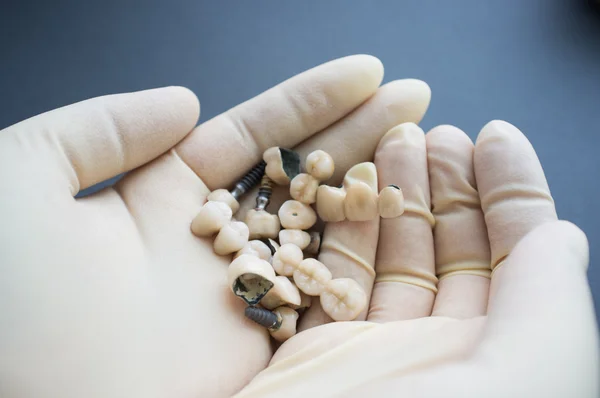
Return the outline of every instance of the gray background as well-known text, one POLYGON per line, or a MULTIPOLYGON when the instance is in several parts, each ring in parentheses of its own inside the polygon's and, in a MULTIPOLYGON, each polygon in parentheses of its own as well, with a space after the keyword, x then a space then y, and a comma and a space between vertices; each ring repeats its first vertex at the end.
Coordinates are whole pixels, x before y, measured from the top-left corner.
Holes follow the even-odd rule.
POLYGON ((128 1, 0 1, 0 128, 47 110, 98 95, 151 88, 166 85, 184 85, 195 91, 201 100, 203 121, 299 72, 329 60, 354 53, 367 53, 380 57, 386 68, 385 81, 408 77, 425 79, 433 90, 431 107, 422 124, 425 130, 442 123, 456 124, 474 139, 481 127, 491 119, 506 119, 521 128, 533 143, 543 164, 561 218, 575 222, 587 233, 591 246, 592 265, 589 273, 597 309, 600 302, 600 272, 595 261, 600 241, 599 183, 600 69, 600 16, 588 8, 585 0, 515 0, 493 1, 474 0, 354 1, 128 1))

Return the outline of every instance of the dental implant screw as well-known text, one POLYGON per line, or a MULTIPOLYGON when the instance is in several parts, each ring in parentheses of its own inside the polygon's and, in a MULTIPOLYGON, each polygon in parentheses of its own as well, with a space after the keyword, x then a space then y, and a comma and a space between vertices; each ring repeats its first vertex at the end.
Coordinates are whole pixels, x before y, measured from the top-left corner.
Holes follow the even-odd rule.
POLYGON ((248 306, 245 310, 245 316, 249 319, 262 326, 270 330, 277 331, 281 326, 281 319, 277 313, 270 311, 266 309, 252 306, 248 306))
POLYGON ((261 184, 256 199, 256 203, 255 210, 265 210, 269 203, 270 203, 270 199, 272 194, 273 180, 264 173, 261 180, 261 184))
POLYGON ((233 197, 238 201, 242 195, 252 189, 261 179, 265 174, 266 162, 261 161, 248 172, 235 186, 230 192, 233 197))

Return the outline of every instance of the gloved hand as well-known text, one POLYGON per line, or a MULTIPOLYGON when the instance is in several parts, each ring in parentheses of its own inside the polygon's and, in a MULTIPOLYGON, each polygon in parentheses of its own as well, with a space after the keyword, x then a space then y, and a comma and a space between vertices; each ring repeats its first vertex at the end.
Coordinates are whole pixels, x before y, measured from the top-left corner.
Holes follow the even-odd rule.
POLYGON ((598 334, 587 277, 588 249, 586 237, 575 225, 557 219, 553 201, 535 151, 523 134, 507 122, 492 121, 483 128, 474 146, 463 132, 452 126, 439 126, 425 135, 416 125, 406 124, 393 129, 381 140, 375 156, 380 186, 394 183, 404 190, 407 212, 397 219, 380 219, 378 233, 374 225, 351 223, 326 227, 324 241, 336 241, 321 252, 321 260, 334 270, 334 277, 364 274, 363 270, 372 263, 377 273, 374 284, 363 281, 363 287, 372 293, 369 310, 359 321, 322 324, 326 317, 313 304, 300 325, 303 331, 280 346, 269 366, 235 397, 462 397, 598 397, 598 334))
MULTIPOLYGON (((192 130, 198 118, 198 100, 186 89, 170 88, 93 99, 32 118, 0 132, 0 179, 3 183, 0 210, 4 224, 0 257, 0 389, 5 397, 129 397, 230 396, 249 383, 239 396, 279 394, 327 396, 342 393, 348 396, 395 395, 491 396, 520 388, 513 396, 547 395, 594 396, 597 380, 597 335, 585 274, 587 249, 583 235, 568 224, 546 223, 514 247, 535 226, 557 219, 540 168, 528 142, 510 126, 497 122, 487 126, 477 144, 473 166, 471 145, 463 134, 447 127, 424 136, 414 125, 403 124, 378 142, 389 129, 406 122, 419 122, 429 104, 429 88, 417 80, 401 80, 381 86, 382 64, 369 56, 340 59, 303 73, 192 130), (213 255, 211 239, 199 239, 190 234, 190 224, 211 189, 229 187, 260 159, 263 150, 274 145, 296 148, 302 155, 319 148, 329 152, 336 161, 335 185, 352 165, 375 157, 380 185, 395 183, 405 191, 408 212, 398 219, 363 224, 342 223, 325 227, 323 259, 338 276, 374 265, 379 276, 372 290, 370 309, 360 316, 367 322, 329 323, 316 304, 300 323, 301 332, 273 353, 267 332, 243 317, 243 303, 231 294, 224 279, 229 258, 213 255), (80 190, 126 171, 131 171, 113 187, 84 198, 72 198, 80 190), (361 245, 351 245, 361 227, 371 233, 361 245), (488 293, 488 269, 510 254, 496 270, 488 293), (434 230, 428 201, 430 189, 436 221, 434 230), (436 287, 434 248, 440 282, 436 287), (489 294, 489 317, 484 317, 489 294)), ((355 275, 368 290, 369 278, 355 275)), ((254 200, 247 196, 243 208, 254 200)))
POLYGON ((0 131, 0 235, 0 397, 51 397, 70 398, 228 396, 238 391, 271 361, 272 349, 269 334, 244 317, 244 305, 226 286, 226 273, 230 258, 213 254, 212 239, 199 239, 190 232, 190 225, 211 189, 228 188, 262 158, 263 150, 275 145, 298 148, 305 153, 312 148, 324 149, 336 158, 338 180, 351 165, 370 158, 384 132, 402 122, 419 122, 429 105, 430 91, 425 82, 401 79, 379 87, 384 74, 380 61, 370 56, 353 56, 327 63, 299 75, 195 128, 199 113, 198 99, 189 90, 174 87, 96 98, 48 112, 0 131), (80 190, 130 170, 115 186, 86 197, 73 199, 80 190))

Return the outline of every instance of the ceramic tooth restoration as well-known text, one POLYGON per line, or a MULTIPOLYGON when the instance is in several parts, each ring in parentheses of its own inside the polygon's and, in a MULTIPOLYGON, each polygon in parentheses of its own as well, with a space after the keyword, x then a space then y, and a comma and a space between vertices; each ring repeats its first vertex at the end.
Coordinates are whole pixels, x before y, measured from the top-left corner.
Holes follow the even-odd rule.
POLYGON ((404 197, 401 189, 395 185, 391 185, 386 187, 380 192, 379 196, 379 200, 378 207, 379 215, 383 218, 395 218, 400 216, 404 213, 405 207, 404 197))
POLYGON ((244 245, 244 247, 235 254, 234 259, 238 257, 243 254, 247 254, 255 256, 271 263, 272 258, 272 254, 271 250, 267 244, 262 241, 258 240, 251 240, 244 245))
POLYGON ((220 202, 225 204, 230 207, 234 215, 238 211, 240 206, 238 201, 229 190, 225 189, 218 189, 211 192, 207 197, 208 201, 216 202, 220 202))
POLYGON ((206 237, 216 234, 226 225, 231 221, 233 213, 230 207, 224 203, 215 201, 209 201, 203 205, 196 217, 192 220, 191 229, 195 236, 206 237))
POLYGON ((231 254, 240 250, 245 246, 249 238, 249 231, 247 226, 245 223, 238 221, 231 221, 221 228, 213 243, 214 252, 219 255, 224 255, 231 254))
POLYGON ((314 210, 308 205, 295 200, 287 200, 280 208, 278 213, 281 226, 287 229, 295 229, 306 230, 312 227, 317 222, 317 216, 314 210))
POLYGON ((349 321, 354 319, 360 314, 367 304, 367 300, 365 292, 355 280, 348 278, 331 279, 325 286, 323 291, 320 295, 320 302, 323 309, 334 321, 349 321))
POLYGON ((301 303, 301 298, 299 290, 293 283, 291 280, 284 276, 277 276, 273 287, 262 299, 260 303, 264 308, 271 309, 284 305, 288 305, 299 306, 301 303))
POLYGON ((369 221, 378 217, 378 206, 377 171, 375 165, 370 162, 365 162, 353 166, 346 174, 343 182, 343 186, 346 191, 346 197, 344 203, 344 211, 346 218, 350 221, 369 221))
POLYGON ((280 247, 273 256, 272 264, 273 268, 277 274, 285 276, 292 276, 295 271, 303 260, 303 252, 299 247, 292 243, 287 243, 280 247))
POLYGON ((271 238, 276 238, 280 229, 280 224, 278 216, 271 214, 266 211, 266 208, 270 202, 270 198, 272 193, 272 180, 267 175, 263 175, 261 182, 261 185, 257 195, 255 208, 250 210, 247 212, 245 221, 248 226, 250 233, 250 239, 271 238))
POLYGON ((265 174, 269 177, 276 183, 279 185, 288 185, 293 178, 300 173, 300 159, 297 153, 288 149, 276 147, 272 147, 263 152, 263 159, 266 163, 265 174))
POLYGON ((245 221, 248 226, 250 239, 275 238, 277 237, 280 230, 280 223, 277 215, 271 214, 264 210, 249 209, 247 213, 245 221))
POLYGON ((316 198, 317 190, 319 186, 319 181, 311 175, 304 173, 300 173, 291 181, 290 186, 290 196, 294 199, 305 204, 311 204, 316 202, 316 198))
POLYGON ((332 158, 329 154, 322 150, 315 150, 308 155, 306 159, 305 169, 306 169, 308 173, 320 182, 327 180, 333 175, 334 171, 334 162, 332 158))
POLYGON ((293 272, 293 278, 296 285, 302 292, 312 296, 319 296, 324 290, 327 283, 332 279, 332 275, 328 268, 322 263, 315 259, 309 258, 303 260, 293 272))
POLYGON ((320 185, 317 191, 316 206, 318 215, 324 222, 340 222, 345 220, 344 208, 344 204, 346 196, 346 191, 342 188, 333 187, 326 185, 320 185))
POLYGON ((234 294, 244 300, 248 305, 253 306, 259 303, 262 298, 272 289, 276 282, 276 276, 271 264, 266 261, 252 255, 244 254, 233 260, 227 271, 228 284, 234 294))
POLYGON ((278 316, 278 327, 269 329, 270 335, 276 340, 281 342, 285 341, 296 334, 296 328, 299 315, 294 309, 284 306, 276 308, 273 312, 278 316))
POLYGON ((344 214, 349 221, 369 221, 375 219, 378 215, 378 198, 377 193, 372 190, 369 185, 363 182, 358 181, 352 183, 346 190, 346 196, 344 204, 344 214))
POLYGON ((302 250, 304 250, 310 244, 311 240, 311 235, 307 232, 302 230, 296 229, 284 229, 279 232, 279 240, 280 244, 285 245, 283 244, 291 243, 297 246, 302 250))

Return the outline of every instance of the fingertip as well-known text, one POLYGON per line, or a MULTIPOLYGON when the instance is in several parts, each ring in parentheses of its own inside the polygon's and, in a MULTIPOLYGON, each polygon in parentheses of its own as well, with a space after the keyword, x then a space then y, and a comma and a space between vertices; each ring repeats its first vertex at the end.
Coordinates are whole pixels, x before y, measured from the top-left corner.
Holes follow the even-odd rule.
POLYGON ((434 148, 439 146, 443 146, 449 149, 456 149, 460 150, 466 147, 472 148, 474 145, 470 138, 464 131, 457 127, 450 125, 440 125, 429 130, 425 136, 428 148, 434 148))
POLYGON ((559 247, 562 245, 584 270, 587 270, 589 263, 589 242, 585 233, 576 225, 570 221, 562 220, 548 222, 539 226, 531 232, 533 239, 540 243, 540 246, 555 247, 559 247))
POLYGON ((559 223, 563 224, 563 227, 571 237, 569 241, 569 247, 574 257, 578 258, 578 263, 582 266, 585 271, 587 271, 589 267, 589 242, 587 236, 584 231, 574 224, 570 222, 566 221, 559 221, 559 223))
POLYGON ((412 122, 407 122, 398 125, 390 129, 381 139, 376 151, 376 155, 398 145, 406 145, 418 148, 424 148, 426 144, 424 132, 418 125, 412 122))
POLYGON ((429 106, 431 99, 431 89, 429 85, 424 81, 417 79, 404 79, 405 83, 410 86, 410 90, 414 93, 415 97, 418 97, 421 102, 421 104, 424 108, 422 112, 421 117, 414 123, 419 123, 424 115, 429 106))
POLYGON ((358 54, 347 57, 365 70, 366 74, 374 85, 379 86, 383 80, 384 74, 384 66, 381 60, 373 55, 365 54, 358 54))
POLYGON ((419 79, 413 78, 407 78, 401 79, 396 81, 401 82, 408 87, 414 92, 419 93, 422 99, 429 103, 431 96, 431 89, 429 85, 424 81, 419 79))
MULTIPOLYGON (((571 222, 563 220, 555 220, 542 223, 531 230, 518 241, 511 252, 503 262, 514 257, 525 258, 536 258, 540 257, 547 260, 542 262, 546 267, 550 267, 550 263, 570 267, 574 260, 582 269, 587 270, 589 259, 589 243, 586 235, 578 226, 571 222), (563 259, 561 262, 556 259, 563 259), (566 261, 567 257, 571 260, 566 261)), ((494 271, 503 268, 498 265, 494 271)), ((550 272, 550 268, 545 271, 550 272)))
POLYGON ((182 86, 169 86, 164 88, 169 91, 168 95, 172 96, 172 100, 176 103, 181 107, 181 111, 190 119, 188 120, 193 120, 192 128, 198 122, 200 115, 201 107, 200 102, 196 94, 190 89, 186 87, 182 86))
POLYGON ((562 294, 560 290, 564 287, 571 293, 578 293, 578 289, 584 287, 580 283, 586 283, 585 275, 589 262, 589 245, 584 232, 571 222, 557 220, 544 222, 531 230, 519 240, 511 251, 493 270, 489 312, 490 316, 495 317, 499 315, 513 317, 518 313, 531 315, 560 298, 562 294), (530 296, 530 300, 526 302, 520 301, 518 297, 530 296))
POLYGON ((447 124, 443 124, 434 127, 427 132, 428 138, 440 136, 466 136, 466 134, 459 128, 455 126, 447 124))
POLYGON ((517 127, 510 123, 502 120, 492 120, 482 127, 475 143, 476 147, 489 142, 505 142, 510 141, 523 135, 521 131, 517 127))
POLYGON ((563 230, 565 235, 569 250, 570 250, 574 257, 577 257, 579 262, 586 271, 589 266, 589 242, 587 236, 584 231, 572 222, 564 220, 560 220, 555 223, 563 230))
POLYGON ((192 90, 183 86, 164 86, 131 93, 137 95, 129 97, 131 100, 135 100, 138 104, 146 102, 146 106, 152 107, 153 111, 152 117, 157 117, 161 112, 164 116, 164 120, 169 120, 173 127, 171 131, 177 133, 180 139, 191 131, 195 127, 198 122, 200 114, 200 103, 198 98, 192 90))
POLYGON ((338 58, 317 66, 313 69, 321 71, 326 75, 335 75, 338 79, 345 78, 347 82, 347 86, 344 90, 344 96, 353 96, 352 91, 356 90, 359 95, 364 97, 373 94, 380 85, 383 79, 384 71, 383 64, 377 57, 366 54, 356 54, 338 58))
POLYGON ((200 102, 197 96, 190 88, 183 86, 172 86, 173 89, 180 93, 180 94, 189 104, 193 105, 196 110, 197 113, 201 112, 200 111, 200 102))
POLYGON ((516 244, 526 235, 536 227, 547 222, 557 220, 556 211, 544 172, 536 153, 530 142, 518 128, 507 122, 500 120, 493 120, 483 127, 476 141, 473 159, 475 173, 481 206, 484 212, 491 247, 493 268, 512 251, 516 244))
POLYGON ((431 98, 431 90, 428 84, 421 80, 409 78, 392 81, 381 86, 378 93, 387 104, 391 115, 403 115, 403 122, 408 122, 419 123, 424 116, 429 106, 431 98))
POLYGON ((535 151, 526 136, 517 127, 510 123, 502 120, 492 120, 485 125, 481 130, 475 142, 475 152, 474 159, 476 171, 488 167, 496 158, 511 159, 522 162, 525 157, 533 159, 537 159, 535 151), (520 156, 515 155, 519 152, 520 156))

